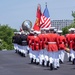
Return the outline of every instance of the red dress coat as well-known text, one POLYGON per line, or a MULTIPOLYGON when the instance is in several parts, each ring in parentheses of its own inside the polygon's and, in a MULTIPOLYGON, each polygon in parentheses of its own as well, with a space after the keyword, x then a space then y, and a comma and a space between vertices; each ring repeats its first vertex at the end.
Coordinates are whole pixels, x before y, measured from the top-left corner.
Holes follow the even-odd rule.
POLYGON ((44 48, 48 49, 48 45, 47 42, 48 44, 47 38, 49 34, 50 33, 46 33, 45 36, 44 47, 44 48))
POLYGON ((66 34, 66 39, 68 46, 69 48, 70 46, 70 40, 69 42, 70 38, 70 34, 66 34))
POLYGON ((33 39, 34 35, 29 35, 27 39, 29 48, 32 48, 33 46, 33 39))
POLYGON ((59 34, 58 39, 58 49, 61 50, 65 50, 65 46, 67 42, 65 36, 61 35, 61 37, 59 34))
POLYGON ((33 36, 32 43, 32 50, 35 51, 33 50, 37 51, 41 48, 39 48, 40 41, 38 36, 33 36))
POLYGON ((70 49, 73 49, 73 39, 75 34, 69 34, 68 36, 68 40, 70 49))
POLYGON ((73 46, 73 50, 75 51, 75 35, 74 33, 73 40, 73 44, 72 42, 73 46))
POLYGON ((41 34, 39 35, 38 35, 40 42, 40 50, 44 49, 45 47, 44 48, 45 44, 45 34, 41 34))
POLYGON ((47 38, 48 46, 48 51, 54 52, 58 51, 58 43, 57 45, 58 41, 58 35, 53 33, 49 33, 51 34, 48 34, 47 38))

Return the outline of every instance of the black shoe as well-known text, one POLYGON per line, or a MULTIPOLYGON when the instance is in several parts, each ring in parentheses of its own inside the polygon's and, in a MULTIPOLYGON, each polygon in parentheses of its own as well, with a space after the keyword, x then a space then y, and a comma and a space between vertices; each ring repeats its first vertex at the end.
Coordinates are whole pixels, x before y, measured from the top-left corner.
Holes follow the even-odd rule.
POLYGON ((47 61, 47 67, 49 67, 49 61, 47 61))
POLYGON ((44 61, 43 59, 42 64, 44 67, 44 61))
POLYGON ((33 63, 33 57, 31 60, 31 63, 33 63))
POLYGON ((15 53, 17 53, 17 50, 15 50, 15 53))
POLYGON ((36 62, 36 65, 39 65, 39 62, 36 62))
POLYGON ((36 58, 34 61, 34 64, 36 64, 36 58))
POLYGON ((24 55, 23 53, 23 57, 26 57, 25 53, 24 55))
POLYGON ((19 53, 22 57, 22 53, 20 52, 19 53))
POLYGON ((73 66, 75 63, 75 57, 72 62, 73 66))
POLYGON ((69 57, 69 62, 71 62, 71 57, 69 57))
POLYGON ((57 68, 60 68, 58 65, 57 68))
POLYGON ((29 54, 29 50, 28 49, 27 54, 29 54))
POLYGON ((23 58, 23 53, 21 53, 20 54, 23 58))
POLYGON ((54 68, 54 70, 57 70, 57 68, 54 68))
POLYGON ((59 59, 59 63, 62 64, 64 63, 60 60, 62 59, 59 59))
POLYGON ((50 64, 50 70, 53 70, 53 64, 50 64))

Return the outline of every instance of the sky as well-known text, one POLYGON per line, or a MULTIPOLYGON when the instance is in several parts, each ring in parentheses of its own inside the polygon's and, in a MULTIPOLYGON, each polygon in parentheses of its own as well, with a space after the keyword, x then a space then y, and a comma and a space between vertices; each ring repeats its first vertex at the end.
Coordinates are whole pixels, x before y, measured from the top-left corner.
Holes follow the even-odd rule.
POLYGON ((45 8, 45 4, 47 1, 47 5, 49 12, 51 21, 52 20, 63 20, 61 19, 73 20, 73 18, 71 14, 72 14, 72 11, 75 11, 75 0, 0 0, 0 23, 1 25, 6 24, 12 28, 19 30, 23 22, 23 21, 28 20, 29 20, 33 23, 31 24, 34 25, 36 19, 36 15, 37 5, 40 4, 41 4, 41 11, 43 12, 45 8))

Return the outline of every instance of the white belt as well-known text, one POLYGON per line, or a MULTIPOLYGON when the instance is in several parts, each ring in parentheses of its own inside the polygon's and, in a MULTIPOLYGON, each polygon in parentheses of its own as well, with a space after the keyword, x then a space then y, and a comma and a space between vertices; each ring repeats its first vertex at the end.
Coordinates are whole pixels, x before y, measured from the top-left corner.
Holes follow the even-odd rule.
POLYGON ((56 44, 56 42, 48 42, 48 44, 56 44))
MULTIPOLYGON (((35 44, 38 45, 40 44, 35 44)), ((33 42, 32 44, 34 44, 33 42)))
POLYGON ((33 42, 32 44, 34 44, 33 42))
POLYGON ((64 42, 59 42, 60 44, 64 44, 64 42))
POLYGON ((38 45, 40 44, 35 44, 38 45))
POLYGON ((23 41, 21 42, 25 42, 27 41, 23 41))
POLYGON ((64 44, 64 42, 60 43, 63 44, 64 44))
POLYGON ((71 40, 70 42, 72 42, 71 40))

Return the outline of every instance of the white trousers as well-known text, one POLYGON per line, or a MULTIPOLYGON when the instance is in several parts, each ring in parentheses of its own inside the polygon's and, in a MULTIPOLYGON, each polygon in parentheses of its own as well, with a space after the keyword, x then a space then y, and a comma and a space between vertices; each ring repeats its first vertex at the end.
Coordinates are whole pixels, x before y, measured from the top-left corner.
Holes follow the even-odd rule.
POLYGON ((43 59, 44 61, 44 50, 43 49, 39 51, 39 62, 41 66, 42 64, 43 59))
POLYGON ((33 52, 31 48, 29 48, 29 58, 32 59, 33 57, 33 52))
POLYGON ((26 49, 28 52, 30 49, 28 45, 26 49))
POLYGON ((27 46, 21 46, 21 53, 25 54, 26 57, 27 55, 27 46))
POLYGON ((39 51, 34 51, 36 50, 33 51, 30 47, 29 53, 30 61, 33 57, 33 61, 34 63, 36 59, 36 62, 39 62, 39 51))
POLYGON ((57 52, 49 52, 49 61, 51 65, 51 62, 54 66, 54 68, 58 68, 56 67, 59 66, 59 53, 57 52))
POLYGON ((47 50, 45 48, 44 57, 45 62, 44 64, 46 67, 48 60, 49 62, 49 54, 47 50))
POLYGON ((71 60, 72 62, 75 57, 75 51, 73 50, 72 49, 70 54, 71 56, 71 60))
POLYGON ((37 64, 40 60, 39 59, 39 52, 41 51, 34 51, 34 53, 33 58, 36 59, 37 64))
POLYGON ((21 45, 18 45, 18 50, 20 53, 22 49, 21 45))
POLYGON ((17 50, 18 50, 18 46, 15 42, 14 44, 14 49, 17 50))
POLYGON ((70 57, 70 53, 66 52, 67 54, 68 59, 70 57))
POLYGON ((59 50, 59 58, 63 63, 64 61, 65 51, 63 50, 59 50))

